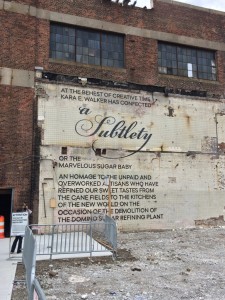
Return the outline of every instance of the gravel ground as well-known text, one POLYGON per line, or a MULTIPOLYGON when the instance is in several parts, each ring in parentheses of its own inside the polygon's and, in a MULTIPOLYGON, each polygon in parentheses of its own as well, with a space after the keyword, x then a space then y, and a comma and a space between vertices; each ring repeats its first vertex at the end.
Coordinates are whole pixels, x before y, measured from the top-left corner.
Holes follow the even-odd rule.
MULTIPOLYGON (((202 229, 180 230, 157 232, 118 233, 118 258, 113 261, 111 257, 76 259, 69 259, 37 262, 36 275, 48 299, 54 299, 67 300, 74 299, 105 300, 109 299, 128 300, 167 300, 184 299, 225 300, 225 228, 206 228, 202 229)), ((12 300, 27 299, 26 291, 24 283, 16 282, 14 286, 12 300)), ((24 280, 24 269, 22 265, 18 265, 15 280, 24 280)))

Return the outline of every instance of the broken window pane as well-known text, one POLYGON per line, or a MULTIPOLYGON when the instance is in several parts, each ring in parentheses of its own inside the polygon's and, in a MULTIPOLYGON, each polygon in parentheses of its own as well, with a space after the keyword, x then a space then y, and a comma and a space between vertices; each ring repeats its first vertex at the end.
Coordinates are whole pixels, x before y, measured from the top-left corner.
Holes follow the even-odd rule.
POLYGON ((216 71, 215 56, 215 52, 210 50, 193 48, 192 47, 180 46, 167 43, 159 42, 158 46, 158 71, 163 74, 183 76, 191 78, 197 78, 209 80, 216 80, 216 71))
POLYGON ((50 27, 50 56, 51 58, 67 60, 74 60, 81 63, 114 67, 123 68, 124 66, 124 37, 121 35, 92 30, 84 29, 66 25, 60 24, 52 23, 50 27))

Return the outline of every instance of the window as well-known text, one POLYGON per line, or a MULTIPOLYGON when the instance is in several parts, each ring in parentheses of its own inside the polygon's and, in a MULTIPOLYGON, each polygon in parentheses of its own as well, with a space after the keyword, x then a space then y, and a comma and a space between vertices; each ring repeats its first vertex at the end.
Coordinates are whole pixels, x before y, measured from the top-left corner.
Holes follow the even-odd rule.
POLYGON ((67 153, 67 147, 62 147, 61 149, 61 153, 62 155, 66 155, 67 153))
POLYGON ((171 75, 183 76, 193 78, 203 79, 210 80, 216 80, 216 71, 215 56, 215 52, 207 50, 169 44, 160 42, 158 45, 158 69, 160 73, 171 75))
POLYGON ((78 63, 97 65, 121 68, 125 67, 124 66, 124 39, 122 35, 120 35, 78 28, 70 26, 52 23, 50 29, 50 57, 56 59, 66 60, 80 62, 78 63))

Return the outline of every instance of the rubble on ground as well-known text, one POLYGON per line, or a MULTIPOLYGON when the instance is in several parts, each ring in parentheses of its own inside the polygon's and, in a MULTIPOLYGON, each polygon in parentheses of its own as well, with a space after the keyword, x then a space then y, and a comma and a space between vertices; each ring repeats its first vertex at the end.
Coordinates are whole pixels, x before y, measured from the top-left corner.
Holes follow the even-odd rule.
MULTIPOLYGON (((116 261, 109 257, 95 257, 79 259, 70 259, 39 261, 37 263, 36 275, 46 295, 47 300, 76 300, 80 299, 95 300, 151 300, 176 300, 188 299, 220 300, 225 299, 225 271, 224 267, 225 255, 225 228, 208 228, 154 232, 118 233, 118 255, 116 261)), ((12 300, 26 299, 26 285, 14 284, 12 300)), ((16 280, 24 278, 24 267, 20 265, 17 269, 16 280)))

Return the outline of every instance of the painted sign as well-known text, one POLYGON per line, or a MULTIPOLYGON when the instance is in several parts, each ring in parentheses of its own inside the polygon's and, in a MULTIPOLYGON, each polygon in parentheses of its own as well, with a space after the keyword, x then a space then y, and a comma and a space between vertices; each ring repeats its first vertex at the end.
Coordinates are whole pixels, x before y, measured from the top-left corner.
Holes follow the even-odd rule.
POLYGON ((25 228, 28 224, 28 212, 15 212, 17 213, 12 213, 12 219, 11 232, 11 236, 24 236, 25 232, 25 228))
POLYGON ((91 218, 99 219, 101 213, 110 213, 122 230, 136 230, 172 228, 194 226, 196 220, 209 218, 222 215, 225 206, 223 194, 225 174, 224 170, 225 158, 218 154, 218 134, 222 145, 222 133, 225 127, 221 112, 224 108, 224 103, 175 96, 170 98, 160 94, 110 90, 42 84, 42 88, 45 92, 39 97, 38 114, 39 125, 42 130, 40 173, 39 223, 66 223, 87 221, 91 218), (45 204, 46 199, 57 199, 57 208, 51 208, 45 204), (105 185, 105 176, 110 179, 110 193, 112 202, 109 207, 109 185, 105 185))
MULTIPOLYGON (((44 85, 48 98, 39 98, 39 118, 41 126, 43 130, 42 145, 55 145, 81 147, 89 147, 96 151, 96 149, 102 149, 129 150, 131 155, 141 151, 163 151, 176 152, 199 151, 207 153, 209 152, 213 153, 214 149, 208 149, 204 150, 205 145, 208 141, 206 137, 215 143, 217 136, 215 116, 221 106, 221 104, 200 100, 193 102, 193 99, 184 99, 176 97, 170 98, 164 97, 160 94, 136 93, 95 89, 76 87, 68 87, 57 85, 44 85), (202 119, 199 115, 200 110, 206 121, 201 123, 202 119)), ((112 158, 100 153, 102 157, 112 158)))

